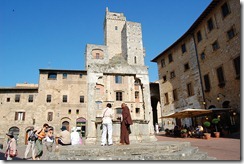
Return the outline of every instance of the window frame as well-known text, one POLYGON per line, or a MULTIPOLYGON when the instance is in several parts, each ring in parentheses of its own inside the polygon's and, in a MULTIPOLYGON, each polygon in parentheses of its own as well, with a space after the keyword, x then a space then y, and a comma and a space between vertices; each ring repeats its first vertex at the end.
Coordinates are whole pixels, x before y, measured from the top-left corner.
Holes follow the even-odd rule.
POLYGON ((116 91, 116 101, 123 101, 123 92, 121 91, 116 91))
POLYGON ((221 13, 223 18, 226 18, 229 14, 230 16, 231 11, 229 6, 226 1, 221 7, 221 13))

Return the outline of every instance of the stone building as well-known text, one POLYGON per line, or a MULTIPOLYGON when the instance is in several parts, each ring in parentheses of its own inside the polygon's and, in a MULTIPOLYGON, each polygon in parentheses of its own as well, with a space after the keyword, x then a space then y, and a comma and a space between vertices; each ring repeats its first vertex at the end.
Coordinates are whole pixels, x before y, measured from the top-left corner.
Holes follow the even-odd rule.
POLYGON ((120 124, 116 119, 121 115, 121 103, 125 102, 130 109, 132 118, 134 122, 132 129, 133 133, 129 136, 132 142, 140 142, 144 140, 155 140, 152 118, 152 111, 151 107, 148 69, 144 63, 145 54, 142 42, 142 37, 141 24, 139 23, 126 21, 126 17, 121 13, 110 12, 107 7, 104 22, 104 37, 105 45, 99 45, 87 44, 86 49, 86 59, 87 79, 89 95, 87 100, 88 110, 88 122, 89 130, 87 134, 87 142, 93 142, 97 139, 98 129, 95 128, 102 116, 102 110, 106 105, 107 103, 111 103, 115 111, 114 120, 114 128, 113 135, 115 141, 119 141, 120 134, 119 129, 120 124))
POLYGON ((54 127, 56 133, 60 132, 60 126, 66 126, 68 130, 75 126, 79 127, 86 144, 100 143, 101 131, 98 127, 101 123, 102 111, 106 106, 107 103, 111 103, 114 110, 113 127, 113 139, 115 143, 119 143, 120 133, 120 123, 117 118, 121 116, 122 111, 121 106, 122 102, 126 103, 130 110, 133 121, 133 125, 131 127, 132 133, 130 137, 131 142, 137 142, 152 141, 156 140, 154 133, 149 81, 148 72, 148 68, 144 63, 145 54, 142 42, 142 32, 140 23, 126 21, 125 16, 121 13, 110 12, 106 9, 104 24, 104 45, 99 45, 87 44, 85 52, 85 62, 86 70, 69 70, 47 69, 39 69, 39 85, 26 84, 20 85, 19 83, 16 87, 6 88, 0 88, 0 103, 1 101, 0 111, 3 115, 0 124, 4 126, 0 130, 0 142, 5 144, 6 138, 5 134, 9 131, 14 131, 19 144, 26 144, 27 134, 31 126, 37 128, 41 128, 44 123, 48 123, 54 127))
MULTIPOLYGON (((158 67, 159 83, 160 87, 161 103, 163 112, 161 113, 164 115, 187 108, 204 108, 222 111, 227 110, 230 112, 226 115, 217 115, 223 120, 229 120, 231 125, 239 125, 240 103, 240 57, 241 49, 240 45, 241 21, 241 7, 239 1, 231 0, 213 0, 189 29, 186 33, 181 36, 178 40, 152 60, 152 61, 157 63, 158 67)), ((173 128, 175 124, 182 125, 190 125, 193 123, 188 119, 177 120, 171 119, 163 119, 163 125, 167 128, 173 128)))

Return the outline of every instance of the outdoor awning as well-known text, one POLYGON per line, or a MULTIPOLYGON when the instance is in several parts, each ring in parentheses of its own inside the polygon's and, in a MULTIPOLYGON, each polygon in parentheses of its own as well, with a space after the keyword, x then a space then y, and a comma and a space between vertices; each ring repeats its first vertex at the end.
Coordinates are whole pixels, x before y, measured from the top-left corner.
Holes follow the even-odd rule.
POLYGON ((189 118, 193 117, 200 116, 208 114, 212 112, 212 110, 202 109, 193 109, 187 108, 189 109, 185 109, 181 111, 177 112, 167 115, 160 117, 161 118, 189 118))

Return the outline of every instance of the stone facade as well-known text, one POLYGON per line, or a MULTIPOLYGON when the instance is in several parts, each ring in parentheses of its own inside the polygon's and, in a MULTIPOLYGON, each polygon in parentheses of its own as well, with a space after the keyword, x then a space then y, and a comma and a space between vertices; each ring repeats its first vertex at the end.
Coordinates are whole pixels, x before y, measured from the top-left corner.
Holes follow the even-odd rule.
MULTIPOLYGON (((133 129, 139 129, 138 133, 132 133, 130 138, 132 142, 141 142, 144 140, 155 140, 153 126, 149 84, 148 69, 144 64, 144 59, 145 55, 143 50, 141 26, 139 23, 132 22, 128 22, 122 13, 109 12, 107 8, 105 17, 104 26, 105 46, 88 44, 86 47, 86 67, 88 74, 88 89, 89 93, 88 98, 88 104, 89 108, 88 113, 88 121, 89 131, 87 134, 87 143, 93 143, 97 138, 97 126, 100 122, 102 115, 102 109, 105 108, 107 103, 111 103, 113 107, 115 115, 114 116, 114 131, 118 131, 119 126, 116 126, 117 117, 119 117, 121 112, 121 105, 124 101, 130 109, 132 117, 134 121, 133 129), (96 51, 96 55, 92 54, 96 51)), ((115 138, 115 142, 119 142, 119 136, 117 132, 117 137, 115 138)))
MULTIPOLYGON (((240 2, 233 0, 223 0, 225 1, 214 0, 210 4, 184 35, 168 48, 151 61, 157 62, 158 68, 161 102, 164 115, 187 108, 231 108, 230 113, 238 125, 239 123, 239 119, 237 115, 240 113, 240 55, 241 51, 240 42, 240 35, 241 29, 240 16, 241 12, 240 7, 240 2)), ((167 128, 173 128, 176 123, 174 119, 164 119, 163 125, 167 128)), ((189 125, 192 122, 182 119, 180 123, 189 125)))

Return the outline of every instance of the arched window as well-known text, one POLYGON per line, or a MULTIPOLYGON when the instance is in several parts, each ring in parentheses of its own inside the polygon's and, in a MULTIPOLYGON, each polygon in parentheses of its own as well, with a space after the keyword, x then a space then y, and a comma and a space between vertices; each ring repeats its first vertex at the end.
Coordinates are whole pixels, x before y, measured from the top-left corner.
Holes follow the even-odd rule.
POLYGON ((134 60, 134 64, 137 64, 137 59, 135 55, 134 60))

